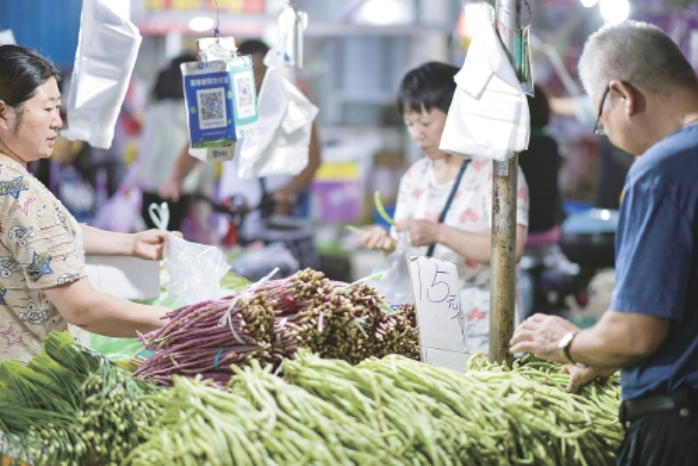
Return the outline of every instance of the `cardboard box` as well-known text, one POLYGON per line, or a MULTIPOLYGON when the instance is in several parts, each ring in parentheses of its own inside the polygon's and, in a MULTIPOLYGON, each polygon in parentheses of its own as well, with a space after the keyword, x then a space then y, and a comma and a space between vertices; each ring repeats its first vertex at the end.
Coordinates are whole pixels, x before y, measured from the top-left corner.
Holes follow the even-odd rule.
POLYGON ((150 300, 158 298, 160 294, 160 262, 125 256, 86 256, 86 270, 90 283, 96 289, 128 300, 150 300))

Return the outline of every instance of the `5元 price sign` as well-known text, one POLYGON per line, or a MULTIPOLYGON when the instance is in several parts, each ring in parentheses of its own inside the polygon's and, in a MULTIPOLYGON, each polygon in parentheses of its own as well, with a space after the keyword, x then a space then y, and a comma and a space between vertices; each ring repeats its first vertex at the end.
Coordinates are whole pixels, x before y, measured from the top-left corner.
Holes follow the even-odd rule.
POLYGON ((457 269, 453 263, 422 256, 407 256, 418 322, 422 359, 425 363, 458 371, 463 371, 469 356, 465 330, 465 319, 461 309, 457 269))

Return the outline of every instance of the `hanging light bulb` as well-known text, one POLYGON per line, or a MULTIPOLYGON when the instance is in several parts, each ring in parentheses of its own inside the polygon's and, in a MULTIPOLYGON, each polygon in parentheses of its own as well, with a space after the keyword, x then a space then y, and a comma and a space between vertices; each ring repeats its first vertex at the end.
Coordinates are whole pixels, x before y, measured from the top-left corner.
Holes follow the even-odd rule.
POLYGON ((211 29, 214 25, 214 19, 207 17, 195 17, 190 20, 189 24, 189 28, 197 32, 203 32, 211 29))
POLYGON ((596 5, 597 4, 599 0, 581 0, 582 5, 585 7, 590 8, 596 5))
POLYGON ((613 23, 622 21, 628 18, 630 10, 629 4, 627 0, 600 0, 599 6, 602 17, 608 22, 613 23))

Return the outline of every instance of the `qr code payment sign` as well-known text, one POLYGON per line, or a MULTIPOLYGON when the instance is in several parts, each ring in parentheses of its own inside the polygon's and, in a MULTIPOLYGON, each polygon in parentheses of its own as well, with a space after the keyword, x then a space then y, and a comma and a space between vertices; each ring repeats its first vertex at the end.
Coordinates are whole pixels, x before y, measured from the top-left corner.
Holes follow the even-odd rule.
POLYGON ((201 129, 209 129, 225 127, 228 119, 226 109, 225 90, 222 86, 218 88, 201 90, 196 90, 197 104, 199 111, 199 125, 201 129))
POLYGON ((252 71, 248 72, 242 72, 234 75, 234 81, 236 97, 236 110, 237 118, 242 119, 248 118, 255 115, 256 111, 254 92, 254 77, 252 71))

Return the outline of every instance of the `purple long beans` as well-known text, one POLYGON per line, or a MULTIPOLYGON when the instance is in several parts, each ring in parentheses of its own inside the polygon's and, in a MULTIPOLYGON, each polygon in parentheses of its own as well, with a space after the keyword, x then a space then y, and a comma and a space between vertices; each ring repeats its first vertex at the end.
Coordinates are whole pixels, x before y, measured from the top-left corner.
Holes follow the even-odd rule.
POLYGON ((323 357, 342 359, 355 364, 370 356, 380 357, 389 354, 398 354, 419 360, 418 333, 413 306, 390 307, 376 291, 363 283, 350 284, 328 280, 322 273, 307 269, 283 280, 272 280, 249 287, 235 295, 182 307, 167 314, 168 323, 160 329, 138 337, 154 354, 140 365, 134 375, 161 385, 172 385, 172 375, 194 376, 200 374, 213 380, 213 386, 224 386, 233 375, 232 365, 245 366, 255 359, 263 366, 270 364, 277 366, 286 358, 293 357, 299 348, 307 348, 323 357))

